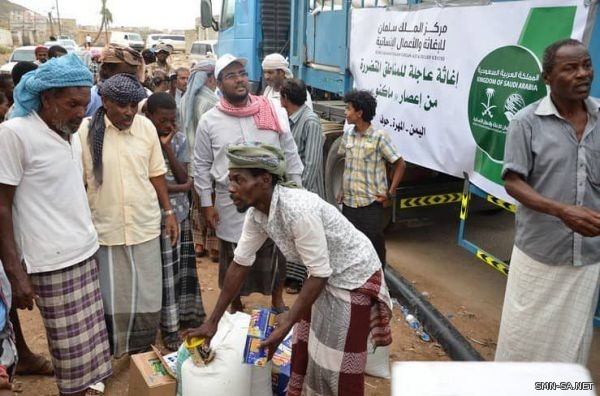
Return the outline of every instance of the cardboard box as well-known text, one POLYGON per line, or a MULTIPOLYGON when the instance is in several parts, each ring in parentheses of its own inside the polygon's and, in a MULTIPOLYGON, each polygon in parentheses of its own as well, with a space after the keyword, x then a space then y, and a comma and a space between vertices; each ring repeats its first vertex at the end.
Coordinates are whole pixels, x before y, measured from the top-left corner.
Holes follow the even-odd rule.
POLYGON ((147 352, 131 356, 129 387, 129 396, 174 396, 176 393, 176 380, 171 377, 167 372, 155 352, 147 352))
POLYGON ((274 353, 272 361, 272 386, 273 394, 277 396, 286 396, 286 390, 289 380, 291 372, 292 340, 293 330, 291 330, 279 346, 276 352, 274 353))
POLYGON ((265 308, 252 310, 250 322, 244 352, 244 363, 255 365, 263 368, 267 362, 267 353, 265 349, 260 347, 260 343, 270 336, 270 335, 273 330, 276 317, 269 309, 263 309, 265 308))

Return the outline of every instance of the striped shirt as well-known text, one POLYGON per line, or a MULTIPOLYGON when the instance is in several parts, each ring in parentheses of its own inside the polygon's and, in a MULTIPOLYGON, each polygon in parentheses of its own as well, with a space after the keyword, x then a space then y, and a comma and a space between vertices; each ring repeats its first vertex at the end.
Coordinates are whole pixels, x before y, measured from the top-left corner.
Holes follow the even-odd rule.
MULTIPOLYGON (((191 127, 187 128, 185 131, 186 136, 191 155, 193 155, 193 151, 197 127, 201 117, 205 113, 216 105, 218 98, 214 91, 205 85, 204 85, 198 94, 193 98, 194 102, 194 114, 192 114, 192 120, 191 127)), ((183 123, 186 118, 185 112, 187 108, 186 101, 190 99, 188 95, 184 97, 186 98, 182 100, 179 107, 180 119, 183 123)))
POLYGON ((351 207, 366 207, 376 200, 376 194, 387 195, 388 187, 386 169, 386 162, 393 163, 402 158, 386 132, 382 130, 376 130, 371 126, 363 133, 357 132, 354 127, 344 134, 339 148, 338 153, 345 156, 345 167, 343 175, 343 183, 344 205, 351 207))
MULTIPOLYGON (((169 197, 171 206, 175 212, 178 222, 180 223, 188 217, 190 207, 189 205, 188 192, 170 192, 169 197)), ((187 141, 184 133, 180 132, 176 132, 172 139, 171 144, 172 148, 177 160, 183 165, 189 165, 190 161, 190 151, 188 147, 187 141)), ((172 166, 169 162, 167 155, 163 149, 163 156, 167 169, 165 176, 166 184, 178 184, 175 176, 172 170, 172 166)))
POLYGON ((302 176, 302 184, 304 188, 318 195, 325 200, 325 192, 323 178, 323 151, 324 137, 322 133, 319 117, 305 104, 289 117, 290 123, 291 131, 297 146, 300 158, 304 166, 304 170, 302 176))

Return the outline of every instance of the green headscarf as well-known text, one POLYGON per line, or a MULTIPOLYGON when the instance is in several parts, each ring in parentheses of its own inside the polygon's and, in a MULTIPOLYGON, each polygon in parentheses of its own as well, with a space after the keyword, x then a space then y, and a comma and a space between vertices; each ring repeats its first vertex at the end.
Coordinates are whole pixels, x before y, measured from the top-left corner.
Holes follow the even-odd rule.
POLYGON ((236 145, 229 145, 226 149, 226 154, 230 162, 229 169, 235 168, 258 169, 263 169, 274 175, 279 177, 279 184, 285 187, 297 188, 299 186, 294 182, 287 179, 285 158, 283 152, 278 148, 272 145, 256 143, 247 143, 236 145))

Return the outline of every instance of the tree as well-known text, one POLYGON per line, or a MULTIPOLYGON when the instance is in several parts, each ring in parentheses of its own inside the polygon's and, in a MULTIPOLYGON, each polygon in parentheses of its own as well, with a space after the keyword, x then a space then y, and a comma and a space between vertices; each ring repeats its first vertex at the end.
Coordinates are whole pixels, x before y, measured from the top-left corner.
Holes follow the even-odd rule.
POLYGON ((106 6, 107 0, 101 0, 101 8, 100 13, 102 17, 100 28, 96 36, 93 41, 94 44, 99 38, 104 28, 105 38, 105 45, 109 44, 108 27, 113 21, 112 13, 110 11, 106 6))

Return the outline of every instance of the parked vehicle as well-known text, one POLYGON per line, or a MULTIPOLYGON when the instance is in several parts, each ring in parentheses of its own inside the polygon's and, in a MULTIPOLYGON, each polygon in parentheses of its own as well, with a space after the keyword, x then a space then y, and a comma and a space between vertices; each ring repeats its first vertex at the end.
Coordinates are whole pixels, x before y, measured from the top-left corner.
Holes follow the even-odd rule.
POLYGON ((129 46, 129 47, 141 52, 144 48, 144 42, 141 36, 137 33, 117 31, 112 31, 111 34, 110 42, 113 43, 125 46, 129 46))
MULTIPOLYGON (((170 48, 171 52, 179 51, 180 52, 185 52, 186 48, 185 39, 185 35, 180 35, 164 34, 166 35, 161 35, 159 39, 159 43, 163 43, 170 48)), ((156 46, 155 44, 153 48, 156 46)))
POLYGON ((189 57, 190 61, 197 62, 210 56, 217 58, 216 51, 216 46, 217 40, 204 40, 202 41, 196 41, 192 44, 189 57))
POLYGON ((11 73, 12 69, 16 63, 24 61, 34 62, 36 59, 35 54, 35 50, 36 46, 23 46, 15 49, 10 56, 8 60, 4 65, 0 66, 0 73, 11 73))
POLYGON ((78 46, 74 40, 70 39, 60 39, 56 41, 49 41, 44 43, 45 47, 49 48, 52 46, 57 45, 61 46, 66 49, 68 53, 75 53, 87 66, 91 61, 91 56, 89 51, 85 50, 78 46))
POLYGON ((146 41, 145 48, 147 49, 151 49, 155 47, 160 41, 160 37, 165 34, 163 33, 152 33, 147 36, 146 41))
POLYGON ((73 52, 77 53, 82 50, 81 49, 74 40, 68 39, 60 39, 56 41, 48 41, 44 43, 45 47, 49 48, 52 46, 57 45, 61 46, 67 50, 68 53, 73 52))

